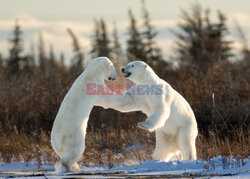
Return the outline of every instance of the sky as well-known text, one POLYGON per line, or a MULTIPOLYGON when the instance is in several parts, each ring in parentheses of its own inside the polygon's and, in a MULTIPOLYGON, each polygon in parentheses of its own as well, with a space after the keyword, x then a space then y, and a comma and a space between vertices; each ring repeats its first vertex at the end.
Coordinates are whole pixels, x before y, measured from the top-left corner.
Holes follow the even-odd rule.
MULTIPOLYGON (((103 18, 106 22, 108 26, 108 31, 112 33, 113 23, 117 24, 120 39, 124 49, 127 37, 128 21, 128 9, 131 8, 136 17, 139 21, 139 26, 141 19, 141 0, 39 0, 0 0, 0 53, 7 56, 10 45, 7 39, 11 38, 11 32, 14 26, 14 19, 18 18, 22 29, 24 33, 23 37, 25 41, 25 51, 29 51, 31 42, 37 44, 38 38, 38 33, 42 32, 46 45, 47 51, 51 44, 58 56, 62 51, 68 59, 72 55, 71 42, 70 36, 67 33, 66 29, 70 27, 80 40, 81 45, 86 52, 91 48, 91 36, 93 33, 93 18, 103 18)), ((175 40, 174 32, 178 30, 176 25, 180 22, 181 9, 188 10, 194 2, 199 2, 205 8, 210 7, 212 18, 215 17, 217 10, 221 10, 227 16, 228 20, 227 24, 229 27, 229 40, 233 40, 233 46, 238 49, 241 49, 239 38, 235 28, 235 20, 239 23, 250 41, 250 0, 162 0, 145 0, 153 24, 155 28, 159 33, 156 39, 158 45, 163 49, 163 53, 166 58, 173 55, 174 40, 175 40)))

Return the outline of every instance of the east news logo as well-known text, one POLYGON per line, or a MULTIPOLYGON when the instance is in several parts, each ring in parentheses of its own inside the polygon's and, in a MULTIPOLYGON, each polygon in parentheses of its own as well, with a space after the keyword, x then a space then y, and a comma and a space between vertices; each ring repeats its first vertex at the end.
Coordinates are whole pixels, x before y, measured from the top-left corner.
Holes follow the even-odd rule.
POLYGON ((126 86, 122 85, 109 85, 105 86, 103 85, 99 85, 95 83, 86 83, 87 90, 86 95, 121 95, 123 94, 122 91, 125 91, 124 94, 129 95, 162 95, 163 93, 163 85, 136 85, 135 83, 131 84, 126 84, 126 86))

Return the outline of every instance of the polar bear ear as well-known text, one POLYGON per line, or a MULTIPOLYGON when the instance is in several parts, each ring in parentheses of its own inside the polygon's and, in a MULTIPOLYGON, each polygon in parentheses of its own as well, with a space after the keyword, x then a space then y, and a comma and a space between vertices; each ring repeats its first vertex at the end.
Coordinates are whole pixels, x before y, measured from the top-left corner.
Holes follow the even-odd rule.
POLYGON ((146 69, 147 65, 146 66, 145 64, 144 69, 146 69))

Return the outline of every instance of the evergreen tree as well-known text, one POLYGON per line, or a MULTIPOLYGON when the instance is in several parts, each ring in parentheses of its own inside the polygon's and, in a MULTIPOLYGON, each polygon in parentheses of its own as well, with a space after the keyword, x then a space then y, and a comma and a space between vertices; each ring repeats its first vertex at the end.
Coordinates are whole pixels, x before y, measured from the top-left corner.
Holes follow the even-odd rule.
POLYGON ((100 52, 99 56, 105 56, 110 57, 111 50, 110 45, 110 41, 108 37, 108 34, 106 29, 106 25, 103 19, 101 19, 100 22, 101 33, 100 34, 100 52))
POLYGON ((151 23, 148 11, 147 11, 145 2, 146 1, 142 0, 142 6, 143 6, 142 10, 144 22, 143 24, 144 26, 144 31, 142 32, 143 40, 144 38, 145 53, 146 57, 145 62, 154 66, 157 65, 162 58, 162 53, 159 47, 156 46, 155 37, 157 36, 157 32, 154 29, 151 23))
POLYGON ((3 63, 2 54, 0 54, 0 71, 4 70, 3 69, 3 63))
POLYGON ((30 50, 29 54, 25 55, 22 59, 23 65, 22 63, 23 67, 22 65, 22 71, 27 74, 32 75, 35 65, 35 55, 34 48, 34 44, 31 40, 30 45, 30 50))
POLYGON ((145 55, 144 45, 142 39, 141 34, 137 28, 137 23, 131 10, 129 8, 129 12, 128 12, 130 20, 130 25, 128 33, 129 37, 129 38, 127 41, 127 53, 128 59, 132 58, 145 61, 147 58, 145 55))
POLYGON ((46 69, 47 62, 45 48, 43 37, 42 32, 40 32, 39 35, 38 51, 39 63, 40 71, 44 73, 46 69))
POLYGON ((4 75, 5 70, 3 64, 2 54, 0 54, 0 79, 1 81, 4 75))
POLYGON ((72 39, 73 52, 74 54, 72 66, 78 68, 79 71, 82 71, 83 69, 83 64, 84 56, 79 42, 76 36, 71 29, 68 28, 67 30, 72 39))
POLYGON ((94 22, 94 32, 95 32, 93 36, 92 47, 91 53, 93 54, 93 57, 98 57, 99 52, 100 36, 100 32, 99 23, 97 19, 95 19, 94 22))
POLYGON ((92 52, 94 57, 103 56, 110 57, 111 55, 110 41, 108 37, 108 34, 106 29, 106 25, 103 19, 99 20, 95 20, 95 34, 93 40, 91 54, 92 52))
POLYGON ((249 66, 250 68, 250 50, 248 46, 248 41, 245 33, 237 22, 236 23, 237 31, 239 35, 242 47, 241 50, 242 57, 240 63, 242 67, 245 71, 250 71, 249 66))
POLYGON ((54 53, 54 49, 52 44, 50 44, 49 51, 49 55, 47 67, 48 73, 50 77, 56 74, 55 73, 55 72, 57 68, 56 58, 54 53))
POLYGON ((50 45, 49 52, 49 62, 51 66, 54 66, 56 62, 56 58, 55 57, 53 45, 50 45))
POLYGON ((20 70, 20 62, 22 59, 21 54, 23 50, 23 41, 21 36, 22 34, 21 28, 17 19, 16 19, 15 23, 15 27, 13 33, 13 37, 14 38, 10 39, 11 46, 12 46, 9 52, 10 53, 9 58, 7 63, 8 67, 8 72, 9 70, 10 75, 13 75, 19 72, 20 70))
POLYGON ((121 58, 122 54, 122 50, 121 45, 119 41, 119 37, 118 37, 116 24, 114 24, 113 34, 111 35, 113 35, 113 39, 112 52, 112 58, 118 60, 121 58))
POLYGON ((200 72, 204 72, 209 67, 211 67, 221 62, 225 62, 232 55, 229 41, 225 40, 225 37, 227 33, 227 28, 225 22, 226 20, 224 15, 220 12, 218 12, 218 23, 211 23, 209 10, 205 10, 205 15, 203 15, 203 10, 199 4, 195 4, 192 8, 190 13, 186 11, 182 11, 182 17, 183 23, 179 25, 182 32, 177 34, 178 39, 177 42, 177 51, 178 57, 182 65, 191 65, 197 67, 200 72))
POLYGON ((116 69, 117 78, 118 77, 122 77, 123 75, 120 70, 124 64, 122 63, 125 61, 122 50, 121 45, 119 41, 119 38, 117 32, 116 24, 114 24, 113 33, 112 32, 113 37, 112 48, 112 57, 111 59, 116 69))
POLYGON ((230 44, 232 43, 229 41, 225 40, 225 38, 228 33, 228 29, 226 25, 226 18, 224 14, 219 11, 218 10, 218 14, 217 14, 219 22, 211 24, 210 25, 209 14, 208 12, 207 23, 207 33, 209 38, 208 49, 208 53, 209 51, 213 52, 211 59, 210 58, 211 63, 216 63, 220 61, 225 61, 229 59, 233 54, 232 55, 230 44))
POLYGON ((30 41, 30 52, 29 57, 28 66, 35 66, 35 46, 33 41, 30 41))
POLYGON ((65 68, 64 58, 64 54, 62 52, 60 55, 60 64, 59 62, 60 66, 60 67, 65 68))

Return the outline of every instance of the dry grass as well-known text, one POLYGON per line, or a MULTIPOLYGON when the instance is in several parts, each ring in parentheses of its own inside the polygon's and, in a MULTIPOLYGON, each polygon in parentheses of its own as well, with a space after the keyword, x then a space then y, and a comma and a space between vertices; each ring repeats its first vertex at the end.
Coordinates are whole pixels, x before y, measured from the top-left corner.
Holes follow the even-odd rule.
POLYGON ((49 135, 42 131, 39 133, 33 133, 29 135, 28 135, 23 132, 18 132, 15 127, 12 131, 7 133, 2 130, 2 128, 1 127, 0 133, 1 137, 0 142, 0 161, 4 162, 9 163, 13 161, 23 161, 27 162, 35 160, 36 161, 41 165, 43 161, 47 161, 54 162, 58 159, 57 158, 53 152, 52 148, 51 148, 49 135))
POLYGON ((228 156, 242 159, 246 158, 250 155, 249 151, 250 141, 249 136, 245 136, 243 131, 244 130, 240 129, 235 130, 237 131, 234 136, 228 137, 220 138, 216 132, 209 132, 209 137, 207 137, 203 134, 199 134, 196 141, 197 151, 198 158, 205 159, 210 159, 216 156, 228 156))
MULTIPOLYGON (((107 166, 111 168, 115 166, 121 165, 136 164, 143 161, 152 159, 151 155, 153 152, 155 144, 155 134, 137 128, 131 131, 120 130, 104 127, 105 128, 87 132, 86 140, 86 148, 82 158, 78 163, 82 166, 89 166, 100 165, 107 166)), ((50 138, 48 133, 42 131, 39 133, 32 133, 31 135, 27 135, 23 132, 19 132, 14 128, 12 132, 7 134, 1 130, 0 149, 0 161, 9 163, 13 161, 38 161, 40 165, 44 162, 50 162, 54 163, 59 159, 54 152, 50 144, 50 138)), ((200 133, 196 140, 197 154, 199 159, 210 159, 217 156, 228 156, 240 159, 245 158, 249 156, 249 151, 250 141, 248 136, 245 136, 242 130, 238 129, 236 135, 229 139, 227 136, 223 139, 218 137, 217 132, 210 132, 210 136, 206 137, 204 134, 200 133)))

